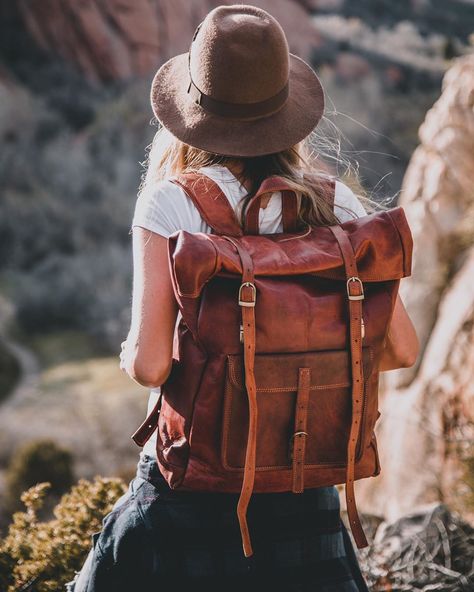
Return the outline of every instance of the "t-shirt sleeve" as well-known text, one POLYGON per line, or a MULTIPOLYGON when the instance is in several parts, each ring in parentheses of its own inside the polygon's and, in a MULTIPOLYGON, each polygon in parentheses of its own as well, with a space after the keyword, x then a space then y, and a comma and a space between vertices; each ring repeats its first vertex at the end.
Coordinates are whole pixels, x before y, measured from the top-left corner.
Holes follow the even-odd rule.
POLYGON ((177 230, 186 230, 190 232, 196 232, 203 231, 203 222, 196 208, 190 199, 180 187, 168 180, 163 180, 156 183, 150 188, 143 191, 138 197, 136 201, 131 227, 138 226, 150 230, 167 238, 177 230))
POLYGON ((367 215, 367 213, 361 202, 349 187, 339 180, 336 180, 334 207, 334 212, 340 221, 341 223, 367 215))

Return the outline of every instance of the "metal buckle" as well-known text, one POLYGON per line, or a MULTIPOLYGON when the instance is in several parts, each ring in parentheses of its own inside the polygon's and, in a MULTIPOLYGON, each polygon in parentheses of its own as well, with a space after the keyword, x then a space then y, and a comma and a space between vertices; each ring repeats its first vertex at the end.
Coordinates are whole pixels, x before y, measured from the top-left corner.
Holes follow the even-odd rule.
POLYGON ((238 298, 238 302, 240 306, 251 307, 255 307, 256 297, 256 289, 255 285, 251 282, 246 282, 242 283, 239 289, 238 298), (245 287, 250 287, 252 290, 252 294, 253 300, 251 301, 243 301, 242 298, 242 289, 245 287))
POLYGON ((295 431, 291 436, 290 440, 294 438, 295 436, 304 435, 308 436, 308 433, 305 431, 295 431))
POLYGON ((348 298, 350 300, 362 300, 364 299, 364 295, 363 284, 359 277, 355 276, 349 277, 346 283, 346 286, 348 298), (358 282, 360 286, 361 294, 359 295, 351 295, 349 288, 349 282, 358 282))
POLYGON ((295 431, 291 436, 289 440, 289 444, 288 457, 290 462, 294 461, 293 460, 293 456, 294 450, 293 452, 294 444, 294 437, 296 436, 303 435, 308 436, 308 433, 304 431, 295 431))

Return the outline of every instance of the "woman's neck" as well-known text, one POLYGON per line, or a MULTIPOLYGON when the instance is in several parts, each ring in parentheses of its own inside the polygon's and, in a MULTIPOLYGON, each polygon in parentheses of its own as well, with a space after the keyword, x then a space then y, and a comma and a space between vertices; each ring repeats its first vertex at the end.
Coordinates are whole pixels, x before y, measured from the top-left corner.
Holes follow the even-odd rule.
POLYGON ((251 188, 250 183, 247 179, 242 178, 241 174, 242 175, 244 167, 242 161, 228 161, 225 165, 229 170, 242 184, 249 192, 251 188))
MULTIPOLYGON (((235 177, 239 179, 240 183, 244 186, 247 191, 251 191, 251 185, 249 181, 245 179, 242 179, 241 175, 243 171, 243 164, 238 161, 234 162, 227 162, 225 165, 235 177)), ((260 207, 264 210, 267 206, 272 194, 270 193, 266 193, 262 195, 260 207)))

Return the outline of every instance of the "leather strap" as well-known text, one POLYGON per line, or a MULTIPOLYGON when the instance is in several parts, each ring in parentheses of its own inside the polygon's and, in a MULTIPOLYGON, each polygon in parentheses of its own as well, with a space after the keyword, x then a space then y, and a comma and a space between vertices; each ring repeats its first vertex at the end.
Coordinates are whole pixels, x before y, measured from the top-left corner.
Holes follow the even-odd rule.
POLYGON ((306 442, 308 435, 306 431, 307 427, 307 419, 310 388, 310 368, 299 368, 295 415, 295 430, 292 436, 292 448, 293 452, 292 459, 293 475, 292 490, 295 494, 304 492, 304 465, 306 442))
MULTIPOLYGON (((289 188, 287 181, 283 177, 273 176, 264 180, 256 193, 247 206, 244 224, 244 230, 245 234, 259 234, 259 213, 261 205, 261 198, 264 193, 282 191, 282 219, 283 231, 286 233, 293 233, 297 232, 298 222, 298 209, 297 196, 294 190, 289 188)), ((318 183, 329 186, 327 190, 323 195, 328 202, 332 210, 334 209, 335 187, 335 181, 332 179, 326 179, 319 176, 318 183)), ((311 174, 305 174, 304 179, 311 180, 311 174)))
MULTIPOLYGON (((282 191, 282 215, 283 231, 287 233, 296 232, 297 228, 297 201, 294 192, 289 190, 277 189, 273 191, 282 191)), ((261 205, 261 194, 252 198, 246 217, 246 225, 245 233, 255 235, 259 234, 259 214, 261 205)))
POLYGON ((296 233, 298 225, 298 203, 296 198, 296 194, 291 191, 283 191, 282 196, 282 218, 283 232, 288 233, 296 233))
POLYGON ((249 406, 249 427, 246 450, 243 481, 237 507, 237 512, 242 539, 244 555, 249 558, 253 553, 246 515, 248 506, 252 494, 255 478, 256 456, 257 418, 257 399, 254 366, 256 346, 255 313, 256 291, 254 284, 254 275, 253 262, 249 253, 244 246, 228 237, 223 237, 232 242, 236 248, 242 263, 242 283, 239 292, 239 304, 242 310, 243 343, 244 353, 245 383, 249 406))
POLYGON ((329 226, 338 243, 344 261, 349 311, 349 317, 352 390, 352 401, 351 424, 347 450, 347 457, 346 480, 345 486, 348 517, 352 533, 358 548, 369 546, 361 524, 356 505, 354 488, 355 462, 356 448, 362 419, 364 382, 362 360, 362 313, 363 285, 357 274, 357 268, 354 251, 346 233, 340 225, 329 226))
POLYGON ((282 191, 282 219, 284 232, 295 232, 297 225, 297 202, 296 193, 290 189, 286 180, 277 176, 272 176, 265 179, 247 206, 245 217, 244 228, 245 234, 259 234, 259 216, 262 195, 266 193, 272 193, 278 191, 282 191))
POLYGON ((159 395, 158 399, 155 405, 151 411, 136 431, 132 434, 131 438, 138 446, 143 447, 158 426, 158 421, 161 408, 162 398, 162 390, 159 395))
POLYGON ((238 221, 233 208, 225 195, 217 183, 205 175, 197 173, 186 173, 170 178, 170 181, 181 187, 192 201, 198 210, 204 221, 212 228, 215 233, 220 235, 227 234, 234 236, 240 236, 243 234, 242 229, 238 221))

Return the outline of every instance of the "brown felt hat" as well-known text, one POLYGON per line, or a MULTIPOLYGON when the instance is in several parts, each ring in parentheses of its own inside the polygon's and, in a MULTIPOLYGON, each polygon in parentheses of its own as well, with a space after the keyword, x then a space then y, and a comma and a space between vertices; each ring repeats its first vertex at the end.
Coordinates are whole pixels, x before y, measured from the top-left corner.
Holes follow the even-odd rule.
POLYGON ((151 91, 151 103, 155 116, 174 136, 189 145, 214 153, 231 156, 255 156, 278 152, 296 144, 307 136, 319 122, 324 110, 324 92, 318 76, 305 61, 290 53, 284 32, 277 20, 264 10, 250 5, 227 5, 214 8, 196 29, 189 52, 173 57, 158 70, 153 79, 151 91))

